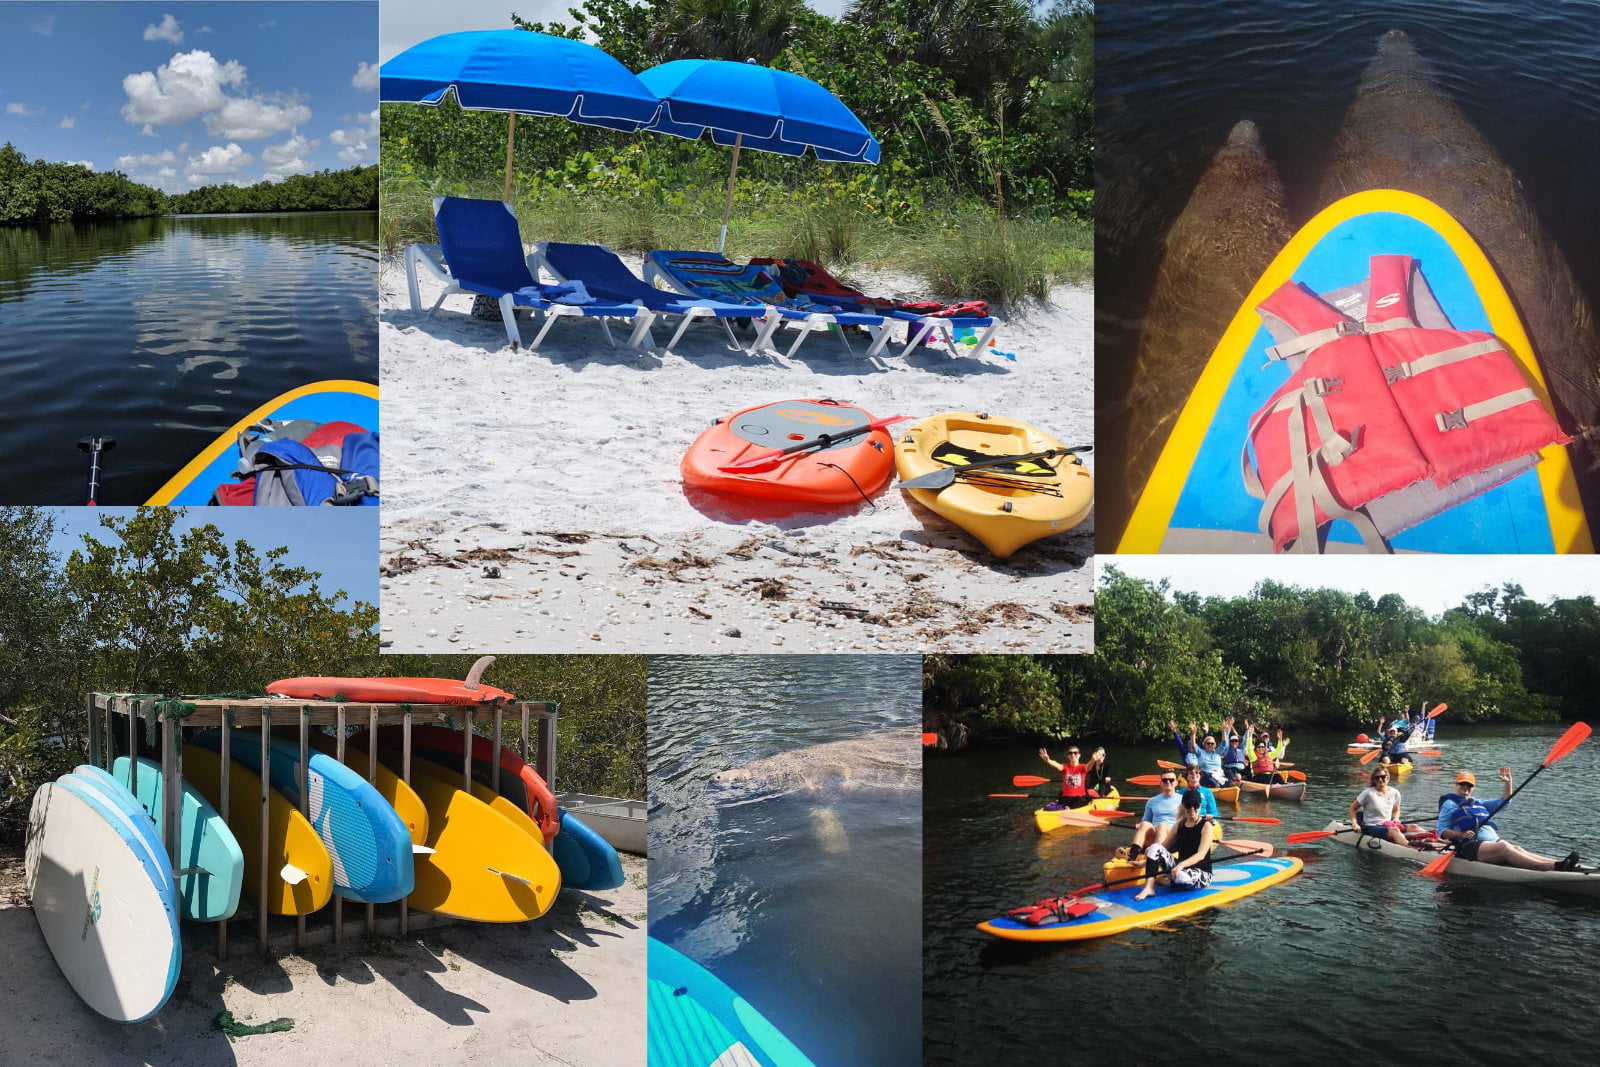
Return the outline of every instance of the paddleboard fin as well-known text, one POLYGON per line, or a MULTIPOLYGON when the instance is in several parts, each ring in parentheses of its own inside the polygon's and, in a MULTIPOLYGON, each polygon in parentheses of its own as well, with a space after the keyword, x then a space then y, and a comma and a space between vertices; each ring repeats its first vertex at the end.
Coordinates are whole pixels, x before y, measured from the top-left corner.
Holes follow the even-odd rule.
POLYGON ((307 872, 291 864, 285 864, 279 874, 288 885, 297 885, 309 878, 307 872))
POLYGON ((420 844, 413 844, 412 848, 413 854, 422 854, 429 855, 434 854, 436 850, 434 848, 420 844))
POLYGON ((492 868, 485 868, 490 873, 495 874, 508 880, 513 881, 532 888, 538 888, 534 883, 529 880, 513 874, 492 868))
POLYGON ((481 678, 486 669, 495 662, 496 656, 482 656, 476 660, 463 683, 465 688, 473 690, 478 689, 481 678))
POLYGON ((174 877, 181 877, 193 874, 200 874, 209 877, 214 877, 213 872, 201 867, 196 866, 181 869, 174 872, 174 877))

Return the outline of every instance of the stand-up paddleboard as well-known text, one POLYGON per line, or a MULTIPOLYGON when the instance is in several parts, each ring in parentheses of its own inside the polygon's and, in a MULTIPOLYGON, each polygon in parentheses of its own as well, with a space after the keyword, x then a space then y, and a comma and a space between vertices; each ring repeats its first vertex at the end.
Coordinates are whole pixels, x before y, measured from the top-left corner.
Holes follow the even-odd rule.
MULTIPOLYGON (((91 793, 114 810, 125 827, 133 831, 136 845, 154 866, 169 878, 172 874, 170 859, 154 823, 135 797, 120 783, 107 772, 92 765, 78 765, 71 774, 61 776, 57 781, 58 785, 69 786, 91 793)), ((167 883, 176 892, 176 878, 167 883)))
POLYGON ((346 380, 331 380, 313 383, 291 390, 265 403, 241 419, 185 466, 147 501, 147 505, 208 505, 217 486, 229 483, 237 468, 239 437, 264 420, 279 422, 302 420, 319 423, 349 423, 368 431, 379 430, 378 387, 368 383, 346 380))
POLYGON ((1159 885, 1152 896, 1140 902, 1133 899, 1142 888, 1142 881, 1105 889, 1073 898, 1075 903, 1093 908, 1075 917, 1053 917, 1035 924, 1007 914, 977 925, 979 931, 1007 940, 1045 942, 1084 940, 1118 934, 1137 927, 1147 926, 1228 904, 1299 874, 1303 861, 1292 857, 1273 857, 1215 866, 1211 885, 1199 890, 1177 890, 1159 885))
POLYGON ((434 852, 416 856, 416 887, 407 899, 411 908, 479 921, 512 923, 540 917, 549 909, 562 885, 562 874, 535 831, 531 834, 509 817, 425 767, 426 760, 413 760, 412 784, 428 809, 429 845, 434 852))
POLYGON ((150 857, 145 843, 107 803, 74 786, 46 782, 33 797, 25 857, 27 888, 45 941, 68 983, 92 1009, 116 1022, 136 1022, 151 1016, 167 1001, 175 985, 181 961, 177 902, 169 866, 164 872, 150 857))
POLYGON ((338 700, 358 702, 467 705, 494 705, 516 700, 513 695, 503 690, 483 684, 472 687, 462 680, 423 678, 378 678, 302 677, 274 681, 267 686, 267 694, 309 700, 338 700))
MULTIPOLYGON (((488 785, 474 778, 469 793, 509 820, 548 851, 548 845, 538 825, 518 804, 491 789, 488 785)), ((427 775, 459 789, 462 778, 460 770, 427 758, 429 755, 444 756, 430 750, 413 751, 411 762, 412 775, 427 775)), ((380 757, 395 769, 401 768, 404 754, 399 748, 382 750, 380 757)))
MULTIPOLYGON (((184 782, 180 824, 177 880, 183 918, 204 921, 216 921, 229 918, 236 912, 244 876, 244 856, 236 838, 214 808, 196 787, 184 782)), ((134 795, 143 811, 154 821, 159 836, 165 824, 164 793, 161 764, 141 756, 134 795)), ((110 775, 125 789, 130 787, 130 765, 127 757, 116 758, 110 775)))
POLYGON ((622 886, 624 879, 619 856, 613 846, 571 812, 562 811, 561 816, 561 831, 550 844, 551 851, 567 885, 582 890, 607 890, 622 886))
MULTIPOLYGON (((499 793, 523 808, 539 825, 548 845, 560 830, 558 807, 553 793, 544 779, 513 750, 502 745, 499 752, 500 770, 499 793)), ((412 727, 412 751, 425 753, 459 777, 460 762, 464 752, 466 732, 441 726, 423 725, 412 727)), ((493 739, 473 733, 472 752, 474 778, 486 784, 490 781, 490 761, 495 755, 493 739)), ((403 745, 403 727, 396 725, 386 725, 379 728, 378 743, 380 750, 400 750, 403 745)), ((365 730, 353 734, 352 740, 363 747, 367 745, 365 730)))
POLYGON ((651 1067, 813 1067, 811 1060, 756 1009, 706 969, 654 937, 648 938, 648 1061, 651 1067))
MULTIPOLYGON (((414 844, 425 844, 428 836, 428 812, 421 798, 414 789, 383 763, 379 761, 371 783, 404 823, 414 844)), ((369 763, 369 753, 346 742, 344 764, 366 779, 369 763)), ((308 732, 308 746, 336 758, 337 741, 334 737, 316 732, 308 732)))
MULTIPOLYGON (((326 754, 311 750, 308 758, 306 810, 333 863, 334 892, 342 897, 369 903, 387 903, 410 894, 414 884, 412 841, 406 826, 378 792, 357 773, 326 754)), ((298 807, 300 802, 299 745, 286 738, 270 738, 268 777, 272 786, 298 807)), ((235 729, 230 749, 234 760, 260 773, 260 735, 253 730, 235 729)), ((216 751, 220 746, 220 730, 213 728, 196 733, 192 745, 216 751)))
MULTIPOLYGON (((328 903, 333 891, 333 867, 331 857, 311 823, 278 791, 268 790, 268 895, 264 905, 269 914, 294 915, 310 914, 328 903)), ((261 906, 261 780, 258 774, 237 760, 229 760, 229 827, 243 852, 243 893, 261 906)), ((183 764, 185 781, 199 790, 216 811, 221 809, 221 759, 217 753, 200 746, 185 746, 183 764)))
MULTIPOLYGON (((1251 418, 1290 376, 1285 361, 1268 360, 1265 349, 1274 343, 1255 308, 1286 281, 1297 281, 1318 294, 1332 292, 1366 279, 1372 255, 1402 253, 1415 257, 1444 314, 1456 329, 1488 331, 1500 339, 1548 410, 1548 392, 1521 321, 1487 257, 1460 224, 1430 200, 1395 190, 1372 190, 1342 199, 1315 216, 1285 247, 1251 291, 1219 342, 1178 418, 1117 549, 1122 553, 1270 552, 1272 545, 1258 529, 1262 501, 1246 492, 1239 459, 1251 418)), ((1395 552, 1474 553, 1590 553, 1594 547, 1565 447, 1550 445, 1532 469, 1389 538, 1395 552)), ((1361 541, 1350 524, 1337 520, 1327 527, 1328 551, 1360 551, 1361 541)))
POLYGON ((836 506, 860 503, 882 490, 893 474, 892 443, 884 429, 869 429, 874 417, 860 408, 834 400, 795 399, 754 406, 717 419, 693 441, 679 466, 686 488, 715 492, 736 499, 836 506), (815 441, 818 447, 803 448, 777 458, 775 463, 729 471, 722 468, 773 456, 777 451, 815 441))

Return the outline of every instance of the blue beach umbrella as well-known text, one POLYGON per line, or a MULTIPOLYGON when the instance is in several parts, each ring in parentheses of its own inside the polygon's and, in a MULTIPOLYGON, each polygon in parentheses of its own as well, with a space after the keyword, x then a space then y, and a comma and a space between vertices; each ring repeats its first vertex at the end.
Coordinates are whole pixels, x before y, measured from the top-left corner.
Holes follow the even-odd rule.
POLYGON ((380 72, 380 101, 436 105, 452 91, 463 109, 507 112, 509 117, 504 196, 509 199, 515 115, 559 116, 570 121, 622 131, 638 130, 656 117, 660 107, 659 98, 614 57, 586 42, 516 29, 456 32, 427 39, 383 63, 380 72))
POLYGON ((675 60, 643 71, 638 78, 664 104, 656 119, 641 128, 695 140, 709 129, 715 143, 734 148, 717 251, 724 247, 740 150, 746 148, 792 156, 802 156, 808 149, 825 161, 877 164, 881 146, 852 111, 826 88, 800 75, 752 64, 717 60, 675 60))

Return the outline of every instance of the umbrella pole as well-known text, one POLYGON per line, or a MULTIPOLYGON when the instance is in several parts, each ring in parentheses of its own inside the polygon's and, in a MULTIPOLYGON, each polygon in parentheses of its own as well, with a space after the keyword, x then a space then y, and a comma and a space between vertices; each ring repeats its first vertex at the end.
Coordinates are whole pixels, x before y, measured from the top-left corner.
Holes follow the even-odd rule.
POLYGON ((737 134, 733 152, 725 200, 724 210, 717 251, 720 255, 724 252, 739 159, 742 142, 742 134, 737 134))
POLYGON ((508 133, 504 180, 503 200, 510 203, 515 120, 516 112, 511 112, 508 117, 508 133))

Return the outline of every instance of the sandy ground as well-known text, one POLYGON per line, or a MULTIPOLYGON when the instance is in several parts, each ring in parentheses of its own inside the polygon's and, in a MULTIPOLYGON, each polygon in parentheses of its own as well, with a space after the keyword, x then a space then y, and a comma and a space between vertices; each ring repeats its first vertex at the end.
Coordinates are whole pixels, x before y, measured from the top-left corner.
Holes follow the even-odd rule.
MULTIPOLYGON (((852 355, 835 335, 813 334, 793 358, 735 351, 716 327, 695 326, 670 353, 609 348, 595 322, 559 322, 538 352, 510 351, 499 323, 470 318, 468 296, 451 296, 433 319, 410 311, 402 263, 391 259, 382 272, 380 318, 384 395, 383 638, 390 651, 515 649, 530 652, 1082 652, 1091 650, 1093 520, 998 562, 968 535, 891 488, 867 504, 832 513, 750 519, 685 494, 677 469, 682 453, 711 419, 754 405, 790 398, 833 398, 854 403, 877 416, 973 409, 1019 417, 1074 445, 1092 439, 1092 290, 1060 287, 1048 305, 1010 314, 994 346, 1017 357, 928 349, 866 361, 860 337, 852 355)), ((914 280, 882 274, 852 278, 867 291, 914 296, 914 280)), ((423 277, 423 306, 430 305, 443 286, 423 277)))
POLYGON ((21 894, 21 857, 0 855, 0 1006, 0 1065, 43 1064, 367 1064, 503 1062, 607 1066, 645 1063, 646 860, 624 854, 625 886, 595 894, 566 890, 541 920, 513 925, 458 923, 396 939, 351 940, 273 959, 235 953, 219 966, 209 928, 186 924, 184 965, 171 1000, 150 1020, 129 1026, 108 1021, 84 1006, 60 973, 21 894), (252 1026, 287 1017, 293 1030, 228 1039, 213 1022, 222 1010, 252 1026))

